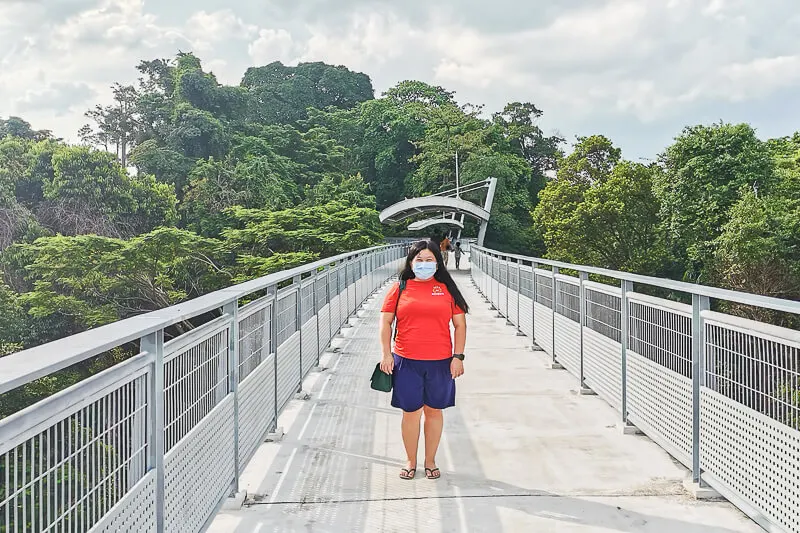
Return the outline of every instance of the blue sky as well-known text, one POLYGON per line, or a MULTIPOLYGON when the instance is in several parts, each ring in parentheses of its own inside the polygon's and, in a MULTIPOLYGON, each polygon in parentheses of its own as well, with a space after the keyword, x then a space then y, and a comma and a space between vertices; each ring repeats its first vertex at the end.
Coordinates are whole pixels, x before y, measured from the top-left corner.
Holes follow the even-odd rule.
POLYGON ((786 135, 800 129, 800 8, 795 0, 491 0, 436 0, 383 1, 379 0, 196 0, 192 3, 166 0, 0 0, 0 116, 15 114, 73 141, 86 109, 109 100, 112 82, 134 82, 138 60, 172 56, 179 50, 195 52, 223 83, 236 84, 247 67, 279 60, 289 64, 321 60, 370 74, 378 94, 403 79, 418 79, 456 91, 459 101, 484 104, 487 112, 499 110, 508 101, 531 101, 545 112, 541 125, 547 133, 558 132, 571 141, 575 135, 607 134, 629 159, 654 158, 685 125, 719 121, 750 122, 763 138, 786 135))

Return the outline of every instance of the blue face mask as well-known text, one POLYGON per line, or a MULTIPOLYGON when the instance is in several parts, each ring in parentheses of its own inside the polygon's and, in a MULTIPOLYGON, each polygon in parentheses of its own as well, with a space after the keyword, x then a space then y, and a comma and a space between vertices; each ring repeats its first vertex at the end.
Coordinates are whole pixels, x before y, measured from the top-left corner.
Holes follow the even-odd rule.
POLYGON ((412 269, 417 279, 422 280, 427 280, 432 278, 437 270, 437 262, 418 262, 412 264, 412 269))

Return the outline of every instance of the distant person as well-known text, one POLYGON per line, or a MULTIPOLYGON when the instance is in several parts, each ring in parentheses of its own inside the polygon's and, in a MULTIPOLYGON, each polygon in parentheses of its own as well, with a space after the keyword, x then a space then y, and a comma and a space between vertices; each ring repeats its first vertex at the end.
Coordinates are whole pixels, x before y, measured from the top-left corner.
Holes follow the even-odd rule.
POLYGON ((380 337, 382 351, 381 370, 393 377, 391 405, 402 410, 401 434, 408 461, 400 473, 400 478, 408 480, 415 478, 421 421, 424 413, 424 466, 427 479, 438 479, 441 475, 436 463, 436 456, 443 429, 443 415, 442 410, 455 405, 455 379, 464 374, 463 361, 467 327, 465 313, 469 311, 467 303, 444 264, 438 246, 431 241, 419 241, 412 246, 400 276, 400 281, 390 289, 381 308, 380 337), (396 320, 396 338, 392 348, 392 324, 396 320), (451 322, 454 328, 451 338, 451 322))
POLYGON ((459 268, 460 262, 463 252, 460 242, 456 242, 455 247, 454 255, 455 259, 455 265, 457 271, 459 268))
POLYGON ((451 243, 449 239, 445 236, 440 244, 440 250, 442 254, 445 267, 447 267, 449 260, 449 250, 452 249, 451 243))

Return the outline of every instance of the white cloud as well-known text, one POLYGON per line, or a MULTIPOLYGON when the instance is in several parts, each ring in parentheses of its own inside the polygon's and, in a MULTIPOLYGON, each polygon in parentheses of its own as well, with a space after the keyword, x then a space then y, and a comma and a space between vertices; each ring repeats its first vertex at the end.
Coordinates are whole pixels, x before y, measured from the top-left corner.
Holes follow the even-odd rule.
POLYGON ((795 0, 562 0, 557 2, 506 0, 441 0, 433 7, 426 1, 352 0, 266 3, 250 0, 223 5, 217 0, 196 0, 191 9, 174 2, 149 3, 142 0, 73 0, 28 2, 0 0, 0 100, 12 104, 5 113, 22 111, 39 128, 53 128, 59 135, 72 136, 83 121, 68 92, 54 94, 55 88, 82 83, 107 99, 111 82, 132 82, 137 76, 134 66, 142 59, 173 57, 178 50, 196 52, 224 83, 237 83, 248 66, 273 62, 324 61, 368 73, 379 93, 403 79, 419 79, 455 90, 460 100, 484 104, 490 113, 512 100, 532 101, 545 111, 545 123, 568 133, 622 131, 620 142, 639 146, 647 139, 626 130, 646 131, 650 139, 671 137, 675 123, 695 123, 700 115, 777 123, 784 119, 761 115, 755 103, 769 101, 771 96, 800 86, 800 11, 795 0), (34 104, 49 96, 62 107, 58 112, 34 104))
POLYGON ((258 29, 256 25, 246 23, 230 9, 226 9, 213 12, 201 11, 194 13, 188 20, 186 24, 186 34, 191 40, 196 50, 200 52, 212 50, 213 44, 230 39, 238 39, 247 40, 257 33, 258 29))
POLYGON ((261 29, 258 34, 258 38, 249 44, 248 49, 248 54, 255 65, 263 65, 278 60, 288 63, 295 60, 293 53, 295 47, 292 36, 286 29, 261 29))

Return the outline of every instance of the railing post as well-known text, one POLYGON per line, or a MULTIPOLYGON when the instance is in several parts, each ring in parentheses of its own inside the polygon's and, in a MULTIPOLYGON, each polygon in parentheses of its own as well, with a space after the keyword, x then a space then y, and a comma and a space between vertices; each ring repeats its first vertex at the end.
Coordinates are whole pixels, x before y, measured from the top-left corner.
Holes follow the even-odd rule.
POLYGON ((628 293, 633 291, 633 286, 632 282, 625 280, 621 280, 621 378, 621 410, 623 423, 628 424, 627 393, 627 354, 629 342, 629 325, 630 321, 628 299, 628 293))
POLYGON ((516 318, 517 335, 523 335, 521 327, 520 305, 521 295, 521 272, 522 260, 518 258, 517 263, 517 290, 516 288, 517 295, 516 302, 517 300, 516 318))
POLYGON ((155 532, 163 533, 165 529, 165 471, 164 467, 165 447, 165 404, 164 400, 165 392, 164 367, 164 333, 162 329, 140 339, 140 351, 149 353, 153 355, 153 365, 149 381, 149 394, 150 418, 148 426, 148 440, 150 444, 148 458, 148 469, 154 470, 155 476, 155 532))
POLYGON ((226 304, 223 308, 223 313, 229 316, 231 321, 229 326, 228 345, 228 351, 229 369, 228 373, 229 381, 229 390, 233 395, 234 423, 233 439, 234 445, 234 476, 232 484, 232 495, 239 491, 239 474, 240 470, 239 457, 239 399, 238 395, 239 381, 239 332, 238 309, 238 299, 226 304))
POLYGON ((506 299, 505 316, 507 323, 511 321, 509 319, 510 315, 509 303, 510 289, 510 265, 511 263, 509 257, 504 260, 505 264, 506 276, 506 299))
POLYGON ((585 350, 584 347, 584 328, 586 320, 586 288, 585 283, 588 279, 588 273, 580 271, 579 274, 579 299, 580 321, 579 332, 580 330, 580 383, 581 389, 587 389, 585 382, 584 357, 585 350))
POLYGON ((535 308, 535 304, 538 297, 537 286, 537 276, 536 271, 538 268, 538 263, 532 261, 532 330, 533 344, 537 344, 536 341, 536 329, 535 308))
POLYGON ((269 352, 274 354, 273 365, 274 363, 274 381, 273 386, 274 408, 274 423, 276 429, 278 422, 278 341, 277 337, 278 327, 277 321, 278 317, 278 289, 276 284, 268 288, 268 293, 272 298, 272 303, 270 307, 270 319, 269 352))
POLYGON ((293 278, 293 282, 296 286, 296 296, 295 321, 297 329, 299 333, 299 368, 300 366, 299 381, 297 391, 298 393, 302 391, 303 373, 303 347, 304 341, 303 337, 302 310, 303 305, 302 302, 303 297, 302 284, 302 276, 298 275, 293 278))
POLYGON ((553 363, 557 363, 556 352, 556 344, 555 323, 556 311, 558 304, 558 284, 556 276, 558 275, 560 271, 559 267, 553 266, 552 269, 552 292, 551 296, 552 316, 552 321, 551 326, 552 330, 552 355, 553 363))
POLYGON ((322 343, 320 319, 319 314, 321 310, 318 304, 318 299, 317 292, 318 288, 317 284, 326 273, 327 265, 320 271, 315 273, 315 277, 313 285, 314 292, 313 293, 313 299, 317 325, 317 362, 316 366, 319 366, 320 356, 323 349, 322 343))
POLYGON ((701 389, 704 384, 704 367, 705 339, 703 312, 710 308, 709 297, 693 294, 692 299, 692 373, 693 395, 693 419, 692 442, 692 481, 702 486, 700 458, 700 411, 701 389))

